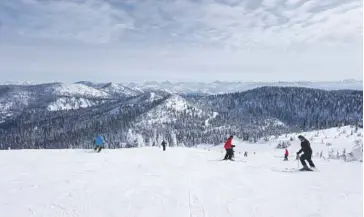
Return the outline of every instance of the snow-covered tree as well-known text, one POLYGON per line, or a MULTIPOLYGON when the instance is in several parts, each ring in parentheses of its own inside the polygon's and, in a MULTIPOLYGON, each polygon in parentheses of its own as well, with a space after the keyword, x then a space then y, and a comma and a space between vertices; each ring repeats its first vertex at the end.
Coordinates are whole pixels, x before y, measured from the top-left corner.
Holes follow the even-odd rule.
MULTIPOLYGON (((160 147, 163 140, 165 140, 163 135, 159 133, 158 135, 157 133, 157 144, 155 144, 159 147, 160 147)), ((167 146, 169 145, 168 143, 167 146)))
POLYGON ((176 135, 172 130, 170 133, 171 140, 170 138, 170 145, 168 146, 175 147, 178 145, 176 135))
POLYGON ((128 147, 134 147, 136 145, 135 140, 136 142, 136 137, 133 132, 132 129, 129 129, 127 134, 126 141, 128 147))
POLYGON ((142 135, 140 134, 136 134, 135 138, 137 146, 138 147, 144 147, 145 145, 145 143, 142 135))
POLYGON ((153 146, 153 142, 152 138, 148 138, 150 139, 146 139, 146 144, 148 147, 152 147, 153 146))

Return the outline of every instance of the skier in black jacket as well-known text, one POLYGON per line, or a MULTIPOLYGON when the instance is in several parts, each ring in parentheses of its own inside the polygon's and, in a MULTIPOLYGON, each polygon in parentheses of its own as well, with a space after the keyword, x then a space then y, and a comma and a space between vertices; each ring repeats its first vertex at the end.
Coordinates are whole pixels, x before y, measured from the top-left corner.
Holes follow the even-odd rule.
POLYGON ((303 152, 304 154, 299 157, 300 160, 303 167, 301 170, 310 170, 307 165, 305 161, 306 160, 307 160, 311 168, 315 168, 315 166, 311 159, 312 155, 312 150, 310 146, 310 142, 304 137, 301 135, 299 135, 298 138, 300 139, 301 143, 301 148, 297 153, 297 159, 299 155, 299 154, 303 152))
POLYGON ((167 143, 163 140, 161 144, 163 148, 163 151, 167 150, 166 149, 166 145, 167 143))

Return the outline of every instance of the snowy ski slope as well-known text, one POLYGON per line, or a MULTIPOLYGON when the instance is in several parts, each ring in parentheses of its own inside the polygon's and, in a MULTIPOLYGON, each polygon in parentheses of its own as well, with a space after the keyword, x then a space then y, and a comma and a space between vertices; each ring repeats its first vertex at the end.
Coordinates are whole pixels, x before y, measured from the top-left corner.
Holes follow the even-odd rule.
POLYGON ((251 154, 246 159, 237 153, 235 162, 220 161, 224 154, 217 150, 208 150, 193 148, 167 148, 166 153, 157 148, 145 148, 106 150, 98 154, 88 150, 14 150, 0 151, 0 217, 143 217, 284 217, 358 217, 363 215, 362 208, 362 163, 313 158, 320 172, 282 172, 276 171, 285 168, 297 168, 297 161, 291 159, 287 162, 282 161, 281 152, 274 151, 269 145, 255 150, 257 154, 251 154))

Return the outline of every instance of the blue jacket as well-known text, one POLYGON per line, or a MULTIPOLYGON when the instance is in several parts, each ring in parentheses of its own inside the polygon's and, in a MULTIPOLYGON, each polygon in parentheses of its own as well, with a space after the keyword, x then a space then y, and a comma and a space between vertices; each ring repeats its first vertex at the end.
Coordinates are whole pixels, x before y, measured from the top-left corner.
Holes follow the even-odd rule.
POLYGON ((95 141, 95 145, 100 146, 104 146, 104 138, 100 135, 98 136, 97 136, 95 141))

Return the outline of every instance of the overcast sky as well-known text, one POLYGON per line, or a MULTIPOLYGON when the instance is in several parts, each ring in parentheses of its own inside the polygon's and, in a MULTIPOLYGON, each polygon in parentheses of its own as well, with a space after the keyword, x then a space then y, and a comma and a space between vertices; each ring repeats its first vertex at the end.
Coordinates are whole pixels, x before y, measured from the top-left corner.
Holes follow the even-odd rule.
POLYGON ((23 81, 46 82, 53 81, 72 82, 80 80, 125 82, 134 81, 212 81, 216 80, 235 81, 286 81, 307 80, 314 81, 352 79, 362 80, 362 0, 0 0, 0 82, 9 81, 23 81))

